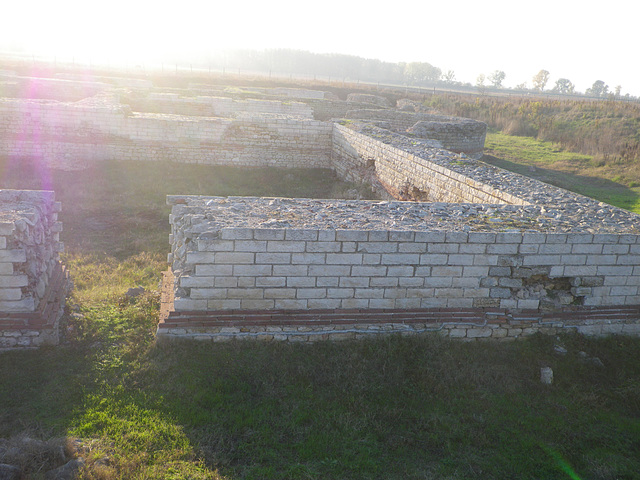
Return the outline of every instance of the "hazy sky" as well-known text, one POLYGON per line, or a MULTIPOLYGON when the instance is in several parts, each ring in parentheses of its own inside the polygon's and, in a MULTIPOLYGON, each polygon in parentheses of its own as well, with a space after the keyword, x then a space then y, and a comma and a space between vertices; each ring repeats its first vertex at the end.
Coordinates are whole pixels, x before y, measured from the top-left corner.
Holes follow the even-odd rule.
POLYGON ((532 78, 541 68, 550 71, 549 89, 560 78, 569 78, 580 92, 602 79, 612 89, 621 84, 623 93, 640 96, 640 65, 638 59, 638 24, 640 4, 630 0, 616 0, 600 3, 565 0, 541 0, 526 2, 499 0, 443 0, 438 3, 428 0, 414 2, 322 0, 316 2, 280 0, 234 0, 227 2, 216 0, 18 0, 3 4, 0 20, 0 47, 12 46, 25 48, 28 52, 62 58, 90 59, 95 63, 106 60, 113 64, 119 60, 140 64, 155 55, 172 54, 196 55, 214 49, 237 48, 290 48, 321 53, 341 53, 394 62, 427 62, 444 70, 454 70, 457 80, 475 84, 479 74, 502 70, 506 72, 504 86, 511 87, 526 82, 530 87, 532 78))

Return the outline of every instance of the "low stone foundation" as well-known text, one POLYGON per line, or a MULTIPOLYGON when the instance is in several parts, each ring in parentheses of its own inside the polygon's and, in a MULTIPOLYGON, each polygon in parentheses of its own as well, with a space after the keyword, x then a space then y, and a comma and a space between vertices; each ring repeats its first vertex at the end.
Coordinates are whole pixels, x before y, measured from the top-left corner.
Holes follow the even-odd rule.
POLYGON ((55 201, 53 192, 13 190, 0 190, 0 349, 13 348, 27 348, 58 343, 59 324, 69 283, 67 271, 59 262, 59 253, 64 248, 58 237, 62 227, 57 218, 61 203, 55 201))
POLYGON ((554 312, 542 312, 538 310, 511 311, 507 309, 495 308, 354 309, 253 310, 176 311, 174 305, 174 277, 170 269, 163 277, 161 317, 156 335, 160 341, 183 339, 221 342, 231 340, 294 341, 311 342, 315 341, 356 339, 383 334, 396 334, 405 335, 436 332, 447 337, 467 340, 486 339, 512 340, 538 333, 551 334, 574 332, 586 335, 600 335, 615 334, 640 335, 640 305, 621 307, 566 307, 554 312))

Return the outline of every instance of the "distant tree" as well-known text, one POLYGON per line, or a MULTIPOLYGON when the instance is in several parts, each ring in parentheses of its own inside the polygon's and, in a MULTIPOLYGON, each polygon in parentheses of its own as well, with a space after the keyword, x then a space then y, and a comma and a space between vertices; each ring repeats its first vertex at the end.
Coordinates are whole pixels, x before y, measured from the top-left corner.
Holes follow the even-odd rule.
POLYGON ((585 93, 590 96, 599 97, 603 97, 607 95, 609 87, 601 80, 596 80, 593 84, 591 88, 587 89, 585 93))
POLYGON ((528 89, 526 81, 522 83, 515 86, 517 87, 514 87, 518 90, 526 90, 528 89))
POLYGON ((573 94, 575 91, 575 87, 573 83, 569 80, 565 78, 561 78, 557 80, 555 85, 552 90, 553 92, 561 94, 573 94))
POLYGON ((620 98, 621 94, 621 85, 619 85, 615 87, 615 96, 616 98, 620 98))
POLYGON ((485 83, 485 79, 486 79, 485 75, 481 73, 477 78, 476 83, 476 87, 480 93, 480 94, 484 95, 486 88, 485 83))
POLYGON ((446 84, 451 84, 455 83, 455 75, 454 71, 450 70, 449 70, 443 74, 442 78, 446 84))
POLYGON ((533 78, 532 80, 534 88, 535 89, 541 92, 543 91, 549 79, 550 73, 546 70, 540 70, 533 78))
POLYGON ((404 74, 405 80, 408 84, 417 85, 432 83, 438 81, 440 78, 442 73, 440 69, 431 65, 432 64, 421 62, 413 62, 406 64, 404 74))
POLYGON ((489 80, 493 85, 493 86, 497 88, 501 88, 502 87, 502 83, 506 77, 506 73, 504 71, 496 70, 489 76, 489 80))

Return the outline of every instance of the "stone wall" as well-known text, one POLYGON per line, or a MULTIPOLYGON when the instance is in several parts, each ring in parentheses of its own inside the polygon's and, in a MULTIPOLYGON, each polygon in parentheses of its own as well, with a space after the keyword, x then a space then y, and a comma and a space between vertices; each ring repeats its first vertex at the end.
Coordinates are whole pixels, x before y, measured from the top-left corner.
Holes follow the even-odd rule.
POLYGON ((369 94, 356 93, 352 93, 347 96, 347 102, 370 104, 385 108, 390 108, 391 104, 389 100, 385 97, 369 94))
POLYGON ((292 101, 284 102, 277 100, 269 100, 255 99, 237 100, 229 97, 213 96, 186 96, 175 93, 155 93, 151 92, 142 94, 130 94, 122 97, 122 102, 130 106, 133 111, 191 116, 220 117, 235 117, 239 115, 254 114, 278 114, 310 119, 313 119, 313 110, 304 103, 292 101))
POLYGON ((458 153, 463 153, 477 159, 481 158, 484 147, 487 126, 482 122, 464 118, 383 109, 377 110, 365 109, 355 110, 347 111, 345 118, 360 120, 381 124, 385 124, 387 128, 403 133, 409 133, 417 137, 437 140, 446 149, 458 153))
POLYGON ((0 130, 4 135, 0 148, 0 154, 15 157, 27 156, 41 158, 51 166, 63 168, 79 168, 90 162, 110 159, 152 161, 163 160, 185 163, 244 166, 264 166, 329 168, 332 125, 317 121, 277 115, 239 115, 234 118, 202 117, 143 113, 133 113, 110 97, 97 97, 83 102, 69 103, 50 101, 0 99, 0 130))
MULTIPOLYGON (((578 228, 563 234, 564 222, 549 223, 547 233, 484 221, 496 208, 488 205, 461 205, 444 216, 440 205, 405 202, 352 202, 280 199, 193 197, 168 197, 172 207, 172 312, 167 314, 158 331, 159 335, 202 335, 208 338, 223 338, 232 333, 291 337, 342 334, 344 329, 361 334, 407 329, 406 314, 411 313, 411 328, 426 329, 438 328, 453 336, 514 336, 551 327, 595 333, 640 333, 638 310, 640 303, 640 239, 637 220, 618 233, 587 233, 578 228), (211 325, 205 319, 218 319, 211 325)), ((503 206, 502 215, 514 217, 526 207, 503 206)))
POLYGON ((0 348, 33 347, 45 344, 56 344, 58 340, 58 324, 62 311, 67 285, 67 275, 59 260, 59 253, 64 247, 59 238, 62 227, 57 217, 61 207, 55 200, 54 192, 7 190, 0 190, 0 348))
POLYGON ((164 282, 163 313, 157 334, 164 339, 182 336, 218 340, 241 338, 301 340, 354 337, 387 332, 439 331, 453 337, 479 338, 486 337, 512 338, 537 332, 555 333, 568 330, 591 334, 617 333, 640 334, 640 216, 437 147, 437 142, 407 137, 365 123, 334 124, 332 166, 342 178, 357 181, 364 179, 385 191, 389 197, 425 200, 436 203, 384 201, 378 202, 176 196, 167 198, 172 207, 170 269, 164 282))
POLYGON ((365 181, 373 185, 381 193, 391 198, 437 202, 494 203, 521 204, 522 200, 500 189, 469 177, 452 169, 457 164, 466 164, 465 160, 441 148, 436 148, 437 143, 408 138, 388 131, 367 125, 363 127, 365 133, 360 133, 349 127, 335 124, 333 135, 332 164, 339 177, 352 182, 365 181))

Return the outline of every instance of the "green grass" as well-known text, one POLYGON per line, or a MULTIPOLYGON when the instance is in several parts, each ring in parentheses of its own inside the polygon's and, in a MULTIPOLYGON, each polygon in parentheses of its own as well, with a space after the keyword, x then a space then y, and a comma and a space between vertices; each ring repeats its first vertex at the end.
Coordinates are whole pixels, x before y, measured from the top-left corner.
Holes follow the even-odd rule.
POLYGON ((487 135, 484 161, 493 165, 552 184, 621 208, 640 213, 640 173, 636 172, 636 167, 627 165, 621 162, 607 163, 595 159, 591 156, 562 150, 558 145, 528 137, 513 136, 498 132, 489 132, 487 135))
MULTIPOLYGON (((617 337, 596 340, 570 335, 559 338, 538 336, 512 343, 462 343, 434 336, 384 338, 312 345, 247 342, 157 345, 153 336, 158 313, 158 282, 168 248, 165 193, 300 195, 301 185, 323 198, 344 188, 324 171, 286 173, 281 171, 241 172, 180 166, 180 176, 168 166, 155 169, 113 162, 82 173, 47 172, 63 204, 67 252, 63 257, 71 272, 75 287, 69 303, 63 346, 0 354, 0 438, 12 438, 24 433, 41 438, 80 438, 76 453, 88 459, 84 479, 448 479, 634 479, 640 470, 640 339, 617 337), (538 381, 542 365, 554 368, 554 384, 546 387, 538 381), (123 293, 137 284, 146 287, 144 295, 129 300, 123 293), (596 367, 579 353, 599 358, 605 366, 596 367), (553 353, 558 341, 568 349, 566 356, 553 353)), ((36 178, 6 167, 1 187, 25 187, 36 178)), ((36 462, 25 466, 26 478, 41 479, 45 468, 36 462)))

